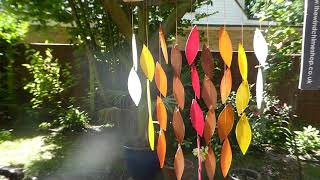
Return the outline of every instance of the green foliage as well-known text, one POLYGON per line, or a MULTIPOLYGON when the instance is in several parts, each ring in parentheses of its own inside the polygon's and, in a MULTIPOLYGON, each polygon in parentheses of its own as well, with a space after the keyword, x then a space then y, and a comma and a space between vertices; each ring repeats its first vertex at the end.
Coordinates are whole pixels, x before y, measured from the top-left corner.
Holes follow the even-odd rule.
POLYGON ((3 40, 10 44, 12 44, 22 40, 24 37, 28 29, 28 23, 19 19, 17 16, 11 13, 4 11, 5 12, 0 12, 0 38, 1 42, 3 40))
POLYGON ((4 141, 9 140, 12 138, 12 134, 10 130, 8 130, 0 129, 0 142, 4 141))
POLYGON ((289 152, 291 152, 293 155, 295 152, 295 145, 299 154, 306 156, 307 155, 311 155, 311 156, 316 153, 315 152, 320 150, 320 135, 319 130, 310 125, 306 127, 303 127, 303 130, 299 131, 294 131, 294 136, 287 138, 287 144, 289 152))
POLYGON ((60 115, 56 121, 54 123, 56 126, 61 127, 62 127, 64 131, 74 131, 79 132, 84 130, 88 124, 89 119, 88 114, 84 111, 82 111, 78 108, 72 107, 74 106, 69 106, 66 112, 60 114, 60 115))

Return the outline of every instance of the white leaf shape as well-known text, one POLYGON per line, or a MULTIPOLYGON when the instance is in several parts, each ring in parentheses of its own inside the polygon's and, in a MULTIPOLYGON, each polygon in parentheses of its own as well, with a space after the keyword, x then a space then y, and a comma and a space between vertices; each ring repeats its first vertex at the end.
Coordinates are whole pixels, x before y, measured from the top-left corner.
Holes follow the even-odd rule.
POLYGON ((263 69, 259 68, 258 69, 256 84, 256 94, 257 108, 260 109, 262 104, 263 98, 263 81, 262 70, 263 69))
POLYGON ((129 74, 128 81, 128 90, 130 95, 136 106, 138 106, 139 102, 140 102, 141 96, 142 91, 141 84, 140 80, 135 70, 134 71, 134 67, 133 66, 129 74))
POLYGON ((132 34, 132 50, 133 64, 134 70, 137 71, 138 69, 138 61, 137 63, 138 59, 137 52, 137 48, 135 34, 132 34))
POLYGON ((261 65, 265 65, 268 54, 268 45, 263 35, 259 29, 257 28, 256 28, 254 36, 253 44, 254 50, 254 52, 258 60, 261 65))

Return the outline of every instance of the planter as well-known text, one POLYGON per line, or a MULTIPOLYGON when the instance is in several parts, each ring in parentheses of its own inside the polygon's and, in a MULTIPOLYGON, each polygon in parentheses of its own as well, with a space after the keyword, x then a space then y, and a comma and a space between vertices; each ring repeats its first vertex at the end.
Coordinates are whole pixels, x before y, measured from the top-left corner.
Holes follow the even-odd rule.
POLYGON ((259 173, 256 171, 250 169, 246 169, 238 168, 240 169, 235 169, 231 170, 228 176, 228 179, 231 180, 260 180, 262 179, 260 173, 259 173))
MULTIPOLYGON (((163 179, 166 180, 175 180, 177 179, 175 173, 174 168, 172 163, 170 164, 165 164, 163 169, 162 171, 163 179)), ((193 177, 194 169, 193 162, 187 159, 185 159, 185 163, 184 172, 182 178, 184 180, 189 180, 193 179, 194 175, 193 177)))
POLYGON ((137 148, 137 147, 124 146, 124 156, 127 168, 128 174, 131 177, 135 179, 133 180, 151 180, 155 179, 160 170, 159 162, 157 156, 156 151, 152 151, 148 148, 144 147, 137 148))

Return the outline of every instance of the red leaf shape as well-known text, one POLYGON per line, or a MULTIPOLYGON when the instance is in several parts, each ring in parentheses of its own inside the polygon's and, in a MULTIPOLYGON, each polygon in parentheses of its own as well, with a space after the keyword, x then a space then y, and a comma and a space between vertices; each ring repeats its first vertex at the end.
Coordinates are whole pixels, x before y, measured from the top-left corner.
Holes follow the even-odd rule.
POLYGON ((231 70, 228 68, 227 68, 222 79, 220 84, 220 88, 221 100, 223 104, 225 104, 231 92, 232 85, 232 81, 231 70))
POLYGON ((184 157, 183 152, 180 145, 179 144, 177 151, 175 155, 174 164, 174 168, 177 179, 177 180, 181 180, 183 174, 184 168, 184 157))
POLYGON ((164 130, 165 131, 166 131, 167 125, 167 113, 166 108, 162 100, 159 96, 157 96, 156 105, 156 112, 158 123, 159 121, 160 128, 164 130))
POLYGON ((185 94, 183 85, 181 81, 178 76, 174 75, 173 80, 173 94, 176 101, 180 109, 183 110, 184 108, 185 98, 185 94))
POLYGON ((191 65, 195 59, 196 56, 199 50, 200 43, 200 39, 198 29, 196 25, 192 28, 192 29, 187 40, 185 50, 187 61, 189 65, 191 65))
POLYGON ((209 179, 209 180, 213 180, 215 174, 216 166, 216 158, 212 148, 213 147, 209 147, 208 153, 206 157, 205 164, 207 175, 209 179))
POLYGON ((193 128, 194 128, 199 136, 202 137, 204 128, 204 120, 203 113, 200 107, 195 99, 193 99, 192 102, 190 110, 190 116, 193 128))
POLYGON ((166 154, 166 140, 165 136, 164 131, 160 130, 160 132, 158 140, 157 149, 157 153, 160 165, 160 168, 163 168, 166 154))
POLYGON ((216 126, 216 119, 215 114, 213 110, 209 110, 206 116, 203 136, 204 136, 205 141, 207 145, 210 143, 211 138, 214 133, 216 126))
POLYGON ((211 80, 213 77, 213 73, 214 67, 213 58, 209 48, 204 44, 203 47, 201 55, 201 65, 204 72, 211 80))
POLYGON ((192 65, 191 72, 192 86, 194 91, 197 98, 200 99, 200 85, 199 76, 195 65, 192 65))
POLYGON ((176 44, 172 47, 171 52, 171 65, 175 73, 175 75, 179 76, 180 77, 182 65, 182 56, 177 44, 176 44))
POLYGON ((181 144, 182 144, 184 138, 185 132, 185 126, 183 120, 183 119, 178 108, 176 107, 173 113, 173 117, 172 124, 174 132, 175 135, 180 145, 181 144))
POLYGON ((232 158, 232 152, 230 144, 228 139, 225 139, 225 140, 222 146, 221 152, 220 163, 223 176, 226 177, 228 173, 231 166, 232 158))

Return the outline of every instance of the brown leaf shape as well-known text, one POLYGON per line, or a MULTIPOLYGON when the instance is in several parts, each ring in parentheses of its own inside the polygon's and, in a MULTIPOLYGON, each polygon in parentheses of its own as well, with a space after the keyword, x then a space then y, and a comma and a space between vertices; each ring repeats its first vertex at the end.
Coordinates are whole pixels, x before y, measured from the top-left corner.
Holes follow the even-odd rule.
POLYGON ((177 139, 180 145, 181 144, 182 144, 184 138, 185 132, 185 126, 183 120, 183 119, 178 108, 176 107, 173 113, 173 118, 172 123, 174 132, 177 139))
POLYGON ((222 147, 221 152, 220 163, 223 176, 226 177, 228 173, 231 166, 232 158, 232 152, 230 144, 228 139, 226 139, 223 144, 222 147))
POLYGON ((227 138, 228 135, 232 129, 234 122, 234 114, 233 109, 231 105, 232 104, 227 104, 226 106, 220 114, 218 118, 217 124, 218 128, 218 135, 221 141, 227 138))
POLYGON ((209 48, 204 44, 203 47, 201 55, 201 65, 204 72, 211 80, 213 77, 213 73, 214 67, 213 58, 209 48))
POLYGON ((166 64, 168 64, 168 57, 167 46, 166 42, 165 38, 166 39, 164 34, 162 26, 160 24, 159 33, 159 39, 162 51, 166 64))
POLYGON ((220 86, 221 100, 223 104, 225 104, 231 92, 232 84, 232 79, 231 70, 228 68, 227 68, 221 81, 220 86))
POLYGON ((224 27, 222 27, 220 28, 219 37, 219 48, 220 54, 224 62, 229 68, 231 67, 232 57, 233 53, 231 40, 227 32, 224 27))
POLYGON ((208 153, 206 157, 205 164, 205 166, 208 178, 210 179, 208 180, 213 180, 214 178, 216 167, 216 158, 214 153, 212 147, 209 147, 208 153))
POLYGON ((209 110, 210 109, 214 109, 216 108, 217 96, 217 92, 215 87, 211 80, 205 75, 205 77, 203 81, 202 90, 201 92, 202 98, 203 99, 205 103, 209 110))
POLYGON ((165 131, 166 131, 167 125, 167 113, 166 108, 162 100, 159 96, 157 96, 156 105, 156 112, 158 123, 159 121, 160 128, 164 130, 165 131))
POLYGON ((184 168, 184 157, 183 152, 180 145, 179 144, 177 151, 175 155, 174 164, 174 168, 177 179, 177 180, 181 180, 183 174, 184 168))
POLYGON ((176 44, 172 47, 171 52, 171 65, 174 71, 175 75, 179 76, 180 77, 182 65, 182 56, 177 44, 176 44))
POLYGON ((175 75, 173 78, 173 94, 180 109, 183 110, 184 108, 185 98, 185 94, 183 85, 179 77, 175 75))
POLYGON ((160 130, 158 141, 157 148, 157 153, 160 165, 160 168, 163 168, 166 154, 166 140, 165 136, 164 131, 160 130))
POLYGON ((211 138, 214 133, 216 126, 216 121, 215 112, 214 114, 213 110, 209 110, 206 116, 204 131, 204 138, 207 145, 210 143, 211 138))
POLYGON ((166 97, 167 93, 167 77, 161 65, 157 62, 156 64, 155 77, 155 82, 158 89, 163 96, 166 97))

